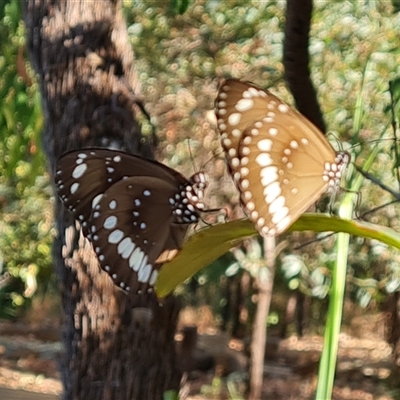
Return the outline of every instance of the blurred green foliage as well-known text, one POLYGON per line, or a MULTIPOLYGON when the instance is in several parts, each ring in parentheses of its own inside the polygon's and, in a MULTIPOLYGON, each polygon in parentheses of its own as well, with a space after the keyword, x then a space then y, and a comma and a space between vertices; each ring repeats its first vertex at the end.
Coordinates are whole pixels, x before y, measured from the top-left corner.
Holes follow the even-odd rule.
MULTIPOLYGON (((212 180, 207 200, 210 208, 226 206, 232 218, 241 216, 236 192, 226 174, 215 126, 213 108, 218 82, 223 77, 230 76, 269 86, 281 97, 290 102, 290 96, 283 83, 282 52, 284 17, 284 2, 179 0, 172 2, 124 0, 129 33, 135 55, 141 91, 161 139, 158 159, 187 174, 204 165, 212 180), (196 166, 190 157, 189 147, 193 153, 196 166)), ((8 0, 0 3, 0 195, 0 254, 2 261, 2 271, 7 270, 12 276, 11 284, 0 290, 1 311, 26 302, 37 284, 46 287, 51 271, 52 210, 51 195, 43 154, 40 149, 40 132, 43 124, 37 84, 26 58, 25 42, 19 0, 8 0)), ((357 97, 362 94, 363 127, 357 138, 357 144, 372 140, 386 129, 390 120, 388 83, 400 76, 400 55, 398 45, 398 30, 400 15, 393 13, 390 2, 377 2, 373 8, 369 2, 336 1, 332 2, 316 2, 310 41, 312 75, 328 126, 346 147, 353 144, 352 129, 357 97)), ((355 288, 364 287, 364 292, 353 296, 365 304, 365 293, 378 300, 386 292, 396 291, 400 266, 400 254, 378 242, 357 238, 352 243, 350 278, 354 276, 355 288), (392 275, 385 286, 381 284, 371 285, 372 280, 379 282, 392 275), (368 279, 365 284, 356 279, 368 279)), ((313 237, 294 233, 286 237, 294 244, 285 248, 278 260, 285 272, 279 275, 282 279, 290 272, 287 278, 291 289, 302 287, 320 297, 324 295, 329 284, 331 263, 334 258, 332 237, 296 251, 294 247, 313 237), (290 256, 296 257, 302 266, 296 275, 287 261, 290 256)), ((206 282, 241 276, 243 269, 232 259, 220 261, 196 276, 196 288, 204 287, 206 282)), ((384 144, 370 172, 390 186, 398 188, 394 173, 392 145, 384 144)), ((360 213, 391 200, 391 196, 367 180, 361 191, 360 213)), ((371 221, 400 230, 397 204, 372 214, 371 221)), ((366 144, 356 149, 357 163, 361 166, 370 146, 366 144)), ((223 309, 224 299, 210 296, 215 304, 223 309)), ((146 121, 142 122, 146 133, 146 121)))
POLYGON ((51 272, 52 210, 51 198, 52 192, 46 170, 44 157, 40 147, 40 134, 43 123, 38 86, 34 81, 34 77, 30 66, 26 59, 24 28, 21 19, 20 1, 16 0, 1 1, 0 18, 0 97, 2 99, 0 107, 0 256, 1 260, 0 274, 7 271, 10 276, 9 284, 0 289, 0 317, 13 316, 19 307, 28 305, 27 299, 31 298, 39 285, 43 289, 48 285, 51 272))

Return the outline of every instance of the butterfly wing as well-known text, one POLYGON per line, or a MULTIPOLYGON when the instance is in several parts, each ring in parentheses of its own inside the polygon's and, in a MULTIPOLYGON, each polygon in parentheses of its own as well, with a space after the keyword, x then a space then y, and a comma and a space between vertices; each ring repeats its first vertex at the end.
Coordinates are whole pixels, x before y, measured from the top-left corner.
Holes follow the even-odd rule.
POLYGON ((267 93, 262 89, 251 84, 232 79, 228 79, 221 84, 215 104, 218 128, 220 132, 222 147, 224 148, 229 168, 232 174, 236 172, 238 165, 238 160, 237 160, 239 145, 244 130, 257 119, 268 114, 269 110, 268 111, 267 93))
POLYGON ((119 287, 133 291, 150 289, 157 276, 157 271, 160 266, 173 258, 181 247, 190 224, 198 220, 197 206, 202 207, 202 203, 195 203, 196 194, 200 194, 205 186, 203 174, 198 174, 192 178, 197 191, 193 189, 192 183, 179 173, 159 163, 113 150, 91 148, 80 151, 73 151, 61 157, 57 164, 55 179, 58 193, 65 206, 71 211, 75 218, 81 222, 84 234, 92 241, 102 267, 112 276, 119 287), (124 235, 121 241, 117 241, 121 231, 124 235), (199 187, 198 178, 202 181, 199 187))
POLYGON ((57 161, 55 179, 58 195, 64 204, 81 224, 85 235, 88 236, 88 222, 92 209, 96 205, 103 194, 114 184, 126 176, 156 176, 172 184, 177 181, 183 183, 187 180, 179 173, 155 161, 147 160, 140 157, 113 150, 96 148, 92 148, 79 151, 73 151, 65 154, 57 161))
POLYGON ((181 247, 188 224, 174 225, 173 209, 169 200, 177 191, 177 187, 157 177, 143 177, 139 176, 120 180, 107 190, 93 210, 90 221, 91 229, 91 240, 101 266, 112 278, 119 287, 127 291, 137 291, 144 292, 154 285, 161 264, 174 257, 177 251, 181 247))
POLYGON ((261 234, 265 236, 279 234, 289 226, 330 187, 336 187, 339 183, 342 171, 349 159, 348 153, 336 153, 322 133, 302 115, 269 92, 250 84, 232 79, 222 83, 217 100, 216 109, 221 140, 226 153, 230 172, 241 194, 241 200, 247 213, 261 234))

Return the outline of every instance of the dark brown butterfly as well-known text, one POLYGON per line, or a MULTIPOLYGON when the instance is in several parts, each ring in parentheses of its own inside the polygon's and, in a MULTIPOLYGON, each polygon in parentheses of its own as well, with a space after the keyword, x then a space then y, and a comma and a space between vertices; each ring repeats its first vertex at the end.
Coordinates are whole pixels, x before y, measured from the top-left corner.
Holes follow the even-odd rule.
POLYGON ((228 163, 229 170, 240 193, 242 203, 247 214, 261 235, 272 236, 282 233, 308 208, 325 192, 338 186, 344 169, 350 159, 349 153, 335 152, 325 137, 309 120, 269 92, 254 85, 233 79, 229 79, 221 84, 216 102, 216 113, 218 127, 228 163))
POLYGON ((207 176, 203 173, 194 174, 189 180, 176 171, 162 164, 118 151, 98 148, 90 148, 78 151, 73 151, 62 156, 56 166, 55 181, 60 199, 81 224, 84 235, 91 241, 101 266, 112 278, 115 284, 126 291, 137 292, 151 291, 158 274, 158 270, 164 262, 171 260, 181 247, 190 224, 198 222, 200 213, 204 208, 202 201, 204 190, 207 184, 207 176))

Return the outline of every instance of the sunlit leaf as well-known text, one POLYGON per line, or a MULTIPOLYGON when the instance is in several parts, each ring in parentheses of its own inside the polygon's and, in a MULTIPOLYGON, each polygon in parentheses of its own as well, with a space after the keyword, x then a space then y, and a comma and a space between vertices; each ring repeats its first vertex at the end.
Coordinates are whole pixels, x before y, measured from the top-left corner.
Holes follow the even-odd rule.
MULTIPOLYGON (((238 220, 203 229, 189 238, 184 247, 173 260, 162 267, 155 289, 158 296, 163 297, 170 293, 176 286, 184 281, 236 245, 243 239, 256 235, 257 231, 249 220, 238 220)), ((303 214, 287 231, 292 231, 337 232, 343 232, 371 239, 376 239, 393 247, 400 249, 400 234, 392 229, 362 221, 346 220, 322 214, 303 214)))

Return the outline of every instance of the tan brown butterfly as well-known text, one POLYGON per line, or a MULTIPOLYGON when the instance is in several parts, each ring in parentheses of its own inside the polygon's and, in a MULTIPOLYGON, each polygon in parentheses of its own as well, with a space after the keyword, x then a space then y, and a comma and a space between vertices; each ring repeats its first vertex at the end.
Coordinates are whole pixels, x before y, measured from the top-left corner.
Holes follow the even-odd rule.
POLYGON ((325 192, 338 187, 344 169, 351 157, 345 152, 336 152, 322 133, 306 118, 291 107, 269 92, 252 84, 232 79, 222 82, 216 101, 216 110, 217 122, 230 173, 241 195, 241 201, 247 214, 261 235, 272 236, 282 233, 308 208, 325 192))

